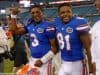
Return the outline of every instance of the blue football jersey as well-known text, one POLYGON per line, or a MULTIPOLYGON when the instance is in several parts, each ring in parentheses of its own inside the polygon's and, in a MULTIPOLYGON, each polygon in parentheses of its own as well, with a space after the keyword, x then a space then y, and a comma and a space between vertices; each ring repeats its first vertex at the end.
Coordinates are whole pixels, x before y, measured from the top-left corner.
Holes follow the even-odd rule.
POLYGON ((84 51, 83 45, 80 39, 80 35, 82 35, 88 32, 90 27, 89 26, 87 20, 83 18, 77 17, 73 17, 68 23, 64 24, 61 22, 60 18, 57 18, 55 22, 54 23, 56 27, 56 33, 57 39, 59 43, 59 45, 61 52, 61 56, 63 60, 68 61, 73 61, 80 60, 84 58, 84 54, 83 51, 84 53, 83 49, 84 51))
POLYGON ((32 19, 30 23, 29 21, 29 23, 25 28, 28 33, 29 33, 30 41, 30 48, 32 57, 36 58, 40 58, 46 54, 50 49, 51 51, 51 48, 50 41, 48 40, 56 38, 55 37, 55 28, 51 25, 49 24, 51 23, 44 21, 45 22, 41 22, 36 25, 35 25, 33 20, 32 19))

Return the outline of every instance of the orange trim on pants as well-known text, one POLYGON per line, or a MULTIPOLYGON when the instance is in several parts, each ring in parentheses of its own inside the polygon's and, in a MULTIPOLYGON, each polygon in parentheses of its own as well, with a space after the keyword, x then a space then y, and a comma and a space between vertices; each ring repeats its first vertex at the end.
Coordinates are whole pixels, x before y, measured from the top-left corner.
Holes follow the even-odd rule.
POLYGON ((47 75, 53 75, 52 63, 53 62, 49 62, 47 68, 47 75))

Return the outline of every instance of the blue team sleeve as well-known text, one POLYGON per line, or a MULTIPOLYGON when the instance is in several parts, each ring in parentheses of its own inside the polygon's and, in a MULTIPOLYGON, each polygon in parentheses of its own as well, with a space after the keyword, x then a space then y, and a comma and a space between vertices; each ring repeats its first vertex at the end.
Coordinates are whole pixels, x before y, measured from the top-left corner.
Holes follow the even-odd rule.
POLYGON ((55 32, 56 28, 53 26, 48 26, 45 31, 45 33, 49 40, 50 39, 54 39, 56 36, 56 30, 55 32))
POLYGON ((26 25, 29 25, 35 21, 31 18, 27 20, 26 25))
POLYGON ((78 27, 77 25, 76 29, 79 33, 80 35, 89 33, 90 27, 90 26, 87 20, 85 19, 81 19, 77 22, 79 22, 78 27))
POLYGON ((32 18, 30 18, 29 20, 28 18, 26 25, 24 25, 24 29, 25 29, 27 33, 28 31, 28 26, 32 23, 34 22, 32 18))
POLYGON ((24 27, 24 28, 26 32, 27 34, 28 32, 28 28, 27 30, 28 26, 29 25, 25 26, 24 27))

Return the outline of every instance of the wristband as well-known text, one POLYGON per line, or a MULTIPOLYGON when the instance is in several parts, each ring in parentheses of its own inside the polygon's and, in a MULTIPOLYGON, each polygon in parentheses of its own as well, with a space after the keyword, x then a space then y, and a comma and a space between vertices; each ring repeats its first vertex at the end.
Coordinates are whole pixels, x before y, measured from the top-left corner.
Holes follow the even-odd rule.
POLYGON ((17 18, 17 15, 15 15, 11 14, 11 18, 17 18))
POLYGON ((48 52, 48 53, 41 58, 41 61, 44 63, 48 62, 51 58, 53 58, 55 54, 51 51, 48 52))

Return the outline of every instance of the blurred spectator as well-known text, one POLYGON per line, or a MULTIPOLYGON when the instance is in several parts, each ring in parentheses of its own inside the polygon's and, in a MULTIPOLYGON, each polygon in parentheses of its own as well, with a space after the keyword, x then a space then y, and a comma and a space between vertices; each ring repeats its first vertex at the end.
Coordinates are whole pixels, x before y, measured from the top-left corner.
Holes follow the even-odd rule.
POLYGON ((7 49, 7 39, 5 31, 4 31, 3 27, 0 27, 0 73, 3 73, 4 67, 4 60, 3 56, 7 49))
MULTIPOLYGON (((13 35, 14 45, 11 49, 11 52, 13 56, 14 62, 13 72, 15 75, 18 70, 22 65, 27 63, 28 61, 26 50, 25 44, 25 40, 24 36, 20 35, 13 35)), ((17 27, 20 28, 24 26, 22 25, 20 21, 19 23, 19 17, 17 20, 17 27)), ((11 17, 9 14, 6 18, 8 23, 8 26, 9 24, 11 17)), ((10 34, 8 33, 7 33, 8 35, 10 34)))
POLYGON ((93 66, 94 75, 100 75, 100 28, 99 30, 100 26, 100 20, 96 22, 92 28, 90 32, 91 32, 92 42, 91 50, 92 54, 92 58, 93 66))
MULTIPOLYGON (((25 42, 24 36, 20 35, 16 35, 18 36, 14 36, 14 41, 15 43, 13 48, 15 51, 15 57, 14 62, 13 73, 16 73, 19 68, 20 67, 24 64, 25 65, 28 61, 27 55, 26 51, 25 42)), ((23 27, 21 23, 18 23, 17 26, 20 27, 18 28, 23 27)))

